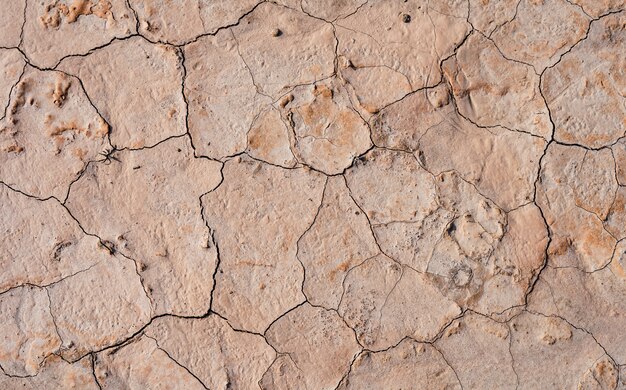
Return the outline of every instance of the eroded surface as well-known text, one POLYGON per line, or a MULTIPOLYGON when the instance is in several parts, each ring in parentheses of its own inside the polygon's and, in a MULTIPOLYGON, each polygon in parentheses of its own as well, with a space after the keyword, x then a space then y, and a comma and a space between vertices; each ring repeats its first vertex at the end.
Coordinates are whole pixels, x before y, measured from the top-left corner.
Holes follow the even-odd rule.
POLYGON ((518 389, 626 389, 626 5, 623 0, 318 0, 164 1, 133 0, 17 0, 4 3, 0 21, 0 388, 153 389, 518 389))

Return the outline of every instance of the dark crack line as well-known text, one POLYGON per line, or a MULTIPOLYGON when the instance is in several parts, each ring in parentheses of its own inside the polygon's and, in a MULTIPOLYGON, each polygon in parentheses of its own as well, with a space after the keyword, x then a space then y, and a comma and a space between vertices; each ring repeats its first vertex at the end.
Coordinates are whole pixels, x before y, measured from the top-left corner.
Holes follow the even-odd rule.
POLYGON ((201 379, 187 367, 186 366, 182 364, 170 354, 167 350, 163 348, 159 345, 158 340, 144 333, 143 336, 150 339, 154 341, 158 349, 165 353, 168 358, 177 365, 182 368, 202 385, 204 389, 209 389, 201 379))
POLYGON ((93 353, 90 354, 91 368, 91 373, 94 380, 99 389, 102 390, 102 386, 99 381, 96 374, 96 362, 97 358, 95 354, 93 353))
POLYGON ((302 268, 303 275, 301 285, 301 292, 307 302, 309 298, 305 292, 306 276, 306 268, 299 256, 300 252, 300 243, 301 241, 313 227, 316 223, 324 204, 326 196, 326 192, 328 187, 328 183, 329 179, 326 176, 320 199, 320 203, 316 211, 312 221, 308 225, 304 232, 300 235, 296 242, 296 251, 295 255, 296 259, 302 268))
POLYGON ((7 99, 7 103, 5 107, 4 108, 2 116, 0 119, 0 121, 4 120, 7 116, 7 114, 8 110, 11 105, 11 98, 15 89, 20 83, 22 80, 27 68, 28 64, 24 63, 22 70, 17 80, 11 87, 8 94, 7 99))
POLYGON ((97 262, 86 268, 73 273, 62 277, 54 281, 47 284, 38 285, 38 284, 28 282, 16 285, 5 290, 0 292, 0 296, 1 295, 8 293, 12 291, 20 288, 31 287, 43 289, 47 291, 47 288, 51 287, 67 279, 77 275, 88 271, 99 264, 101 262, 97 262))

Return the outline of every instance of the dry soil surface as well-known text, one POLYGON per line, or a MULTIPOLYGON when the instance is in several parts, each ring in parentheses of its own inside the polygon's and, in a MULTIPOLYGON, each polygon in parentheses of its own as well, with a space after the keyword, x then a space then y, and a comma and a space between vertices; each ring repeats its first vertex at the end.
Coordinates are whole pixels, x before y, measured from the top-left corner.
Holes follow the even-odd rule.
POLYGON ((0 23, 0 389, 626 389, 626 1, 619 0, 1 0, 0 23))

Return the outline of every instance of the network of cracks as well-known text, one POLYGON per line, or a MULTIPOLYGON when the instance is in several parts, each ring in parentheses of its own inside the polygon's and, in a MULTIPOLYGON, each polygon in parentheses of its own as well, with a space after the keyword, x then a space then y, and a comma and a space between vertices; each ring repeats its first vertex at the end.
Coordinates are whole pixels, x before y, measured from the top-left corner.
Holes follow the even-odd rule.
POLYGON ((626 389, 626 5, 623 0, 216 0, 18 0, 4 3, 0 27, 0 388, 328 389, 525 388, 626 389))

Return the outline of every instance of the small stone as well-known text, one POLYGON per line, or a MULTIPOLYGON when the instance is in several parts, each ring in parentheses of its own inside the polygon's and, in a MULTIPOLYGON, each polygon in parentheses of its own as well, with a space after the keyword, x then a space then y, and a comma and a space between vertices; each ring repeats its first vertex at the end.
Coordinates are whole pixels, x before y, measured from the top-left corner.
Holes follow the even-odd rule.
POLYGON ((407 14, 403 14, 402 17, 402 21, 405 23, 410 23, 411 21, 411 16, 407 14))

